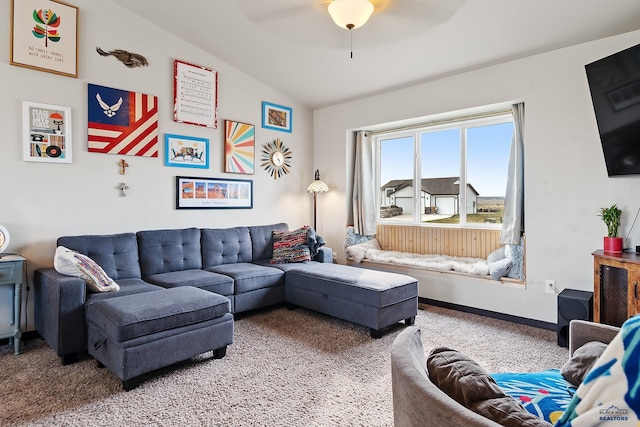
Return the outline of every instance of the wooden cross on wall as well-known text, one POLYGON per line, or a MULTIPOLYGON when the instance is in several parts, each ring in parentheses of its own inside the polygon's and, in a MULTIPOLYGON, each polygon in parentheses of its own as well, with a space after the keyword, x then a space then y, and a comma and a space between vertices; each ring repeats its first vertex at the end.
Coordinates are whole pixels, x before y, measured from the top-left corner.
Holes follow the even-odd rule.
POLYGON ((123 159, 121 159, 118 163, 119 168, 120 166, 120 173, 121 175, 125 175, 125 168, 129 166, 127 162, 123 159))

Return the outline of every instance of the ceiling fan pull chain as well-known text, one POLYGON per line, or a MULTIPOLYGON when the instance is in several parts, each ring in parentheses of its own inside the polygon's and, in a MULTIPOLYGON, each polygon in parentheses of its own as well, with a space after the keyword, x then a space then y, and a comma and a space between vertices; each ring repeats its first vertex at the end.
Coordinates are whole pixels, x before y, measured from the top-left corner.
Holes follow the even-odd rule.
POLYGON ((346 26, 349 31, 350 35, 350 58, 353 59, 353 31, 354 25, 352 24, 347 24, 347 26, 346 26))

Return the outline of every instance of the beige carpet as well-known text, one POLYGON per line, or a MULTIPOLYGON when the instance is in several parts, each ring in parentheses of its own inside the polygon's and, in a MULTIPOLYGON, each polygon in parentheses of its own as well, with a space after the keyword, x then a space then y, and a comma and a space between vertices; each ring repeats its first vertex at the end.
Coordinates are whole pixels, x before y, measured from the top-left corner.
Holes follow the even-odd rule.
MULTIPOLYGON (((235 341, 223 359, 215 360, 208 354, 158 373, 130 392, 122 391, 120 381, 106 369, 99 369, 91 357, 64 367, 54 352, 40 339, 30 340, 20 356, 13 355, 9 346, 0 348, 0 425, 83 426, 391 426, 393 422, 390 371, 390 345, 404 326, 395 327, 380 340, 369 338, 368 329, 302 309, 292 311, 279 307, 236 320, 235 341)), ((532 371, 561 366, 567 356, 567 350, 557 346, 554 332, 430 306, 422 306, 415 323, 422 328, 426 351, 436 346, 448 346, 470 355, 491 372, 506 371, 532 371)))

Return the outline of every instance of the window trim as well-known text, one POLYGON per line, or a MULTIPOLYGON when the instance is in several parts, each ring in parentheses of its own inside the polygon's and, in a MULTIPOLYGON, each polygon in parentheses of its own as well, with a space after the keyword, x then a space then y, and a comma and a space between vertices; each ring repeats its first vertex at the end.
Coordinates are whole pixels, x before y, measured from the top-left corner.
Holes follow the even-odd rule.
MULTIPOLYGON (((383 184, 381 180, 381 140, 412 137, 414 146, 413 183, 420 182, 421 178, 421 150, 420 135, 429 132, 435 132, 450 129, 460 129, 460 165, 459 169, 460 187, 466 189, 467 183, 466 174, 467 130, 471 128, 501 124, 514 121, 512 111, 503 108, 496 110, 488 110, 471 115, 448 116, 444 119, 427 121, 409 126, 384 129, 369 133, 375 148, 375 172, 376 188, 380 189, 383 184)), ((452 228, 501 229, 502 224, 482 223, 470 223, 466 222, 467 212, 466 204, 467 198, 466 190, 457 196, 463 200, 458 201, 458 206, 464 206, 460 213, 460 222, 456 224, 444 224, 424 222, 420 221, 421 186, 413 185, 413 218, 410 222, 404 221, 399 221, 393 217, 389 218, 380 218, 380 211, 382 203, 379 190, 375 193, 376 224, 400 225, 452 228)))

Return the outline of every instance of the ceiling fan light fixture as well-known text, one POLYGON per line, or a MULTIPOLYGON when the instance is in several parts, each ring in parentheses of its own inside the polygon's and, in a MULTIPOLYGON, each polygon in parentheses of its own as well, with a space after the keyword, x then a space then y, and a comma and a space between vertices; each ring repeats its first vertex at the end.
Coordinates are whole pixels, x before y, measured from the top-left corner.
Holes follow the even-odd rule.
POLYGON ((368 0, 333 0, 328 7, 328 11, 333 20, 339 27, 349 29, 349 30, 360 27, 365 24, 373 12, 374 10, 374 5, 368 0))

